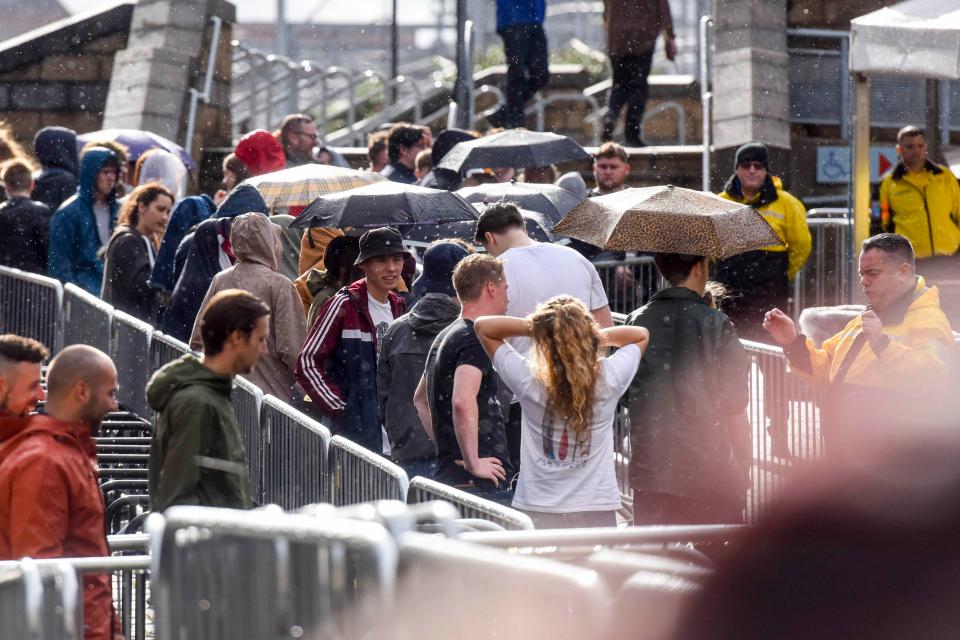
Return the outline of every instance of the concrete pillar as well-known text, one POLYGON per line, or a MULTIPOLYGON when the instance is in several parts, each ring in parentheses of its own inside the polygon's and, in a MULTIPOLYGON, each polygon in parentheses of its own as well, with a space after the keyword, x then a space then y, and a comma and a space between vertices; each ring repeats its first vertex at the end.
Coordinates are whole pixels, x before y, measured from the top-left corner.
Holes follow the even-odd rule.
MULTIPOLYGON (((133 12, 127 48, 116 53, 103 122, 103 128, 131 128, 147 130, 181 143, 185 131, 189 102, 189 90, 192 86, 201 90, 210 38, 210 18, 215 15, 224 20, 226 27, 235 22, 235 7, 224 0, 139 0, 133 12)), ((229 94, 229 74, 221 79, 218 66, 218 85, 225 81, 227 85, 226 95, 219 86, 212 92, 219 98, 229 94)), ((223 48, 224 38, 228 44, 231 31, 227 27, 218 57, 231 55, 229 45, 223 48)), ((229 111, 229 104, 221 105, 229 111)))
POLYGON ((788 54, 786 48, 787 0, 713 0, 714 34, 715 49, 713 65, 713 146, 715 151, 714 174, 714 187, 732 171, 732 155, 739 145, 755 140, 762 142, 770 148, 772 169, 776 174, 786 169, 787 151, 790 147, 788 54))

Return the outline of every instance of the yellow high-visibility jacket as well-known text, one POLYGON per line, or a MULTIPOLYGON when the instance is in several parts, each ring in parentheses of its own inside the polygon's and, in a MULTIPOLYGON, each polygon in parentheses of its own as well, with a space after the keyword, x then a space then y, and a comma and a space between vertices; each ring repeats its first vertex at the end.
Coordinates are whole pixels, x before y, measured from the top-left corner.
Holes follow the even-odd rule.
MULTIPOLYGON (((917 277, 917 283, 912 295, 905 300, 900 309, 893 309, 881 316, 883 331, 891 340, 878 356, 868 344, 862 347, 846 370, 841 383, 873 388, 905 391, 908 385, 918 390, 926 391, 943 385, 948 379, 955 349, 954 337, 948 320, 940 308, 938 288, 934 287, 927 288, 922 277, 917 277)), ((861 316, 857 316, 841 331, 824 342, 820 348, 816 348, 812 340, 806 341, 810 370, 798 365, 797 354, 788 346, 785 351, 791 363, 791 370, 815 386, 822 388, 835 382, 848 353, 862 330, 863 324, 861 316)))
POLYGON ((937 255, 953 255, 960 247, 960 189, 956 178, 949 169, 927 161, 924 171, 909 174, 902 163, 884 176, 879 189, 881 224, 884 231, 898 233, 908 238, 912 244, 917 258, 922 259, 937 255))
POLYGON ((788 252, 788 279, 792 280, 805 263, 811 253, 812 241, 806 218, 806 209, 800 201, 782 188, 782 181, 778 177, 770 176, 771 179, 750 202, 743 198, 739 188, 739 181, 732 177, 723 192, 718 195, 728 200, 753 206, 767 221, 784 244, 780 246, 765 247, 763 250, 775 252, 788 252))

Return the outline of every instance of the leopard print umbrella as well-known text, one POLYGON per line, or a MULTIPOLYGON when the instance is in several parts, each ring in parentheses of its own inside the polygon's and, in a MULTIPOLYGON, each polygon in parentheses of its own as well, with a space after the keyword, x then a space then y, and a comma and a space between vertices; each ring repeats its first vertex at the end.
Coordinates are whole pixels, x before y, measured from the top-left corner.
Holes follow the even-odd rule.
POLYGON ((606 250, 675 253, 725 258, 751 250, 783 245, 779 237, 759 213, 750 206, 737 204, 708 193, 681 188, 670 185, 629 189, 587 200, 572 210, 552 229, 555 233, 586 242, 606 250))

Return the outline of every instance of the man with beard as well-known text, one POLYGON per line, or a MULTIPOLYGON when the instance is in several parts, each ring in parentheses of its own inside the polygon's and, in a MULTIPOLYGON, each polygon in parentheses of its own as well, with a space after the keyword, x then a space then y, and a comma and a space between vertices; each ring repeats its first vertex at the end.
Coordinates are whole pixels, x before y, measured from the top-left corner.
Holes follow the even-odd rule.
MULTIPOLYGON (((102 557, 110 555, 104 531, 104 505, 97 481, 96 445, 93 439, 105 415, 117 409, 117 372, 108 355, 90 346, 74 345, 66 348, 52 361, 48 375, 48 397, 43 414, 24 415, 33 399, 19 405, 20 415, 0 418, 0 561, 23 558, 102 557)), ((108 574, 84 574, 83 579, 84 636, 86 640, 103 640, 120 636, 120 623, 113 610, 110 581, 108 574)), ((7 392, 5 402, 8 413, 10 396, 7 392)))
POLYGON ((252 507, 247 459, 242 434, 230 401, 234 376, 251 372, 260 357, 267 353, 270 309, 263 301, 245 290, 227 289, 213 296, 202 311, 198 324, 204 352, 201 358, 188 354, 164 366, 154 374, 147 386, 147 400, 157 414, 156 425, 151 444, 149 467, 149 491, 152 509, 159 513, 173 505, 194 505, 246 509, 252 507))
POLYGON ((41 364, 48 356, 48 350, 37 341, 12 334, 0 335, 0 421, 9 418, 25 418, 45 396, 41 383, 41 364))

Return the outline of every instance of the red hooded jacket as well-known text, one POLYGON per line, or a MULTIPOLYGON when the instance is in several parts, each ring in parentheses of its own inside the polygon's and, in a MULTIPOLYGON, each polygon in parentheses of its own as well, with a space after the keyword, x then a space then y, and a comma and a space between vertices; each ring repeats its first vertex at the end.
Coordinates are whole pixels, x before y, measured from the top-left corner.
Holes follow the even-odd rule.
MULTIPOLYGON (((0 414, 0 560, 15 560, 28 556, 34 558, 80 557, 103 557, 109 555, 104 526, 104 502, 98 485, 96 446, 86 425, 66 423, 44 415, 33 415, 23 418, 0 414)), ((113 610, 110 580, 107 574, 84 574, 83 581, 85 640, 106 640, 121 634, 120 623, 113 610)))

